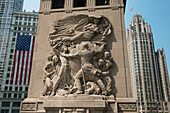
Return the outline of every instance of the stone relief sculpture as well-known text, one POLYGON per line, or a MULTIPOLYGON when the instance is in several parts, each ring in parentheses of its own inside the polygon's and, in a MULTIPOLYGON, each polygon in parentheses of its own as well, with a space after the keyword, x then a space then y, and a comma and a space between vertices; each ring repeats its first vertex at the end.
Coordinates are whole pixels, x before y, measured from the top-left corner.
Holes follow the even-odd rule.
POLYGON ((49 42, 52 49, 52 52, 48 58, 48 62, 44 68, 45 77, 44 82, 44 89, 41 94, 44 96, 67 95, 70 94, 78 94, 101 95, 111 95, 112 90, 111 87, 112 82, 111 75, 111 70, 113 66, 113 60, 109 51, 106 47, 108 37, 111 33, 111 25, 108 19, 102 16, 96 17, 98 16, 91 16, 82 14, 80 15, 76 15, 70 16, 60 20, 54 21, 54 31, 49 34, 49 42))

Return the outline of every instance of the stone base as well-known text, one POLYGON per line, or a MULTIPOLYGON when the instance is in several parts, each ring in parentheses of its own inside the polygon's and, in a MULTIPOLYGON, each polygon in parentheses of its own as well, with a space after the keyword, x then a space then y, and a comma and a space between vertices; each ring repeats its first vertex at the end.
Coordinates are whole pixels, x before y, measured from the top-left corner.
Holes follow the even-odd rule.
POLYGON ((28 98, 24 100, 21 104, 20 113, 122 113, 136 113, 137 111, 137 104, 136 100, 132 99, 119 99, 115 100, 113 96, 105 97, 107 96, 99 96, 77 95, 70 95, 68 96, 62 96, 48 97, 32 98, 28 98))

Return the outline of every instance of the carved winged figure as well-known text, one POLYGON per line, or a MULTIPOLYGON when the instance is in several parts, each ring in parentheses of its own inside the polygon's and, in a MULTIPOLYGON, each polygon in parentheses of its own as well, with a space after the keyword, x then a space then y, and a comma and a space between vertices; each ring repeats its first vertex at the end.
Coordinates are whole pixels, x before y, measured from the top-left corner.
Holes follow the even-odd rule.
POLYGON ((56 21, 54 24, 54 30, 51 34, 50 32, 50 42, 53 47, 56 43, 71 42, 79 43, 83 41, 88 41, 92 40, 95 36, 102 37, 102 36, 105 37, 109 35, 110 35, 111 31, 111 26, 109 22, 105 17, 101 16, 97 17, 98 16, 91 16, 85 15, 81 14, 83 15, 75 15, 67 17, 61 20, 56 21))

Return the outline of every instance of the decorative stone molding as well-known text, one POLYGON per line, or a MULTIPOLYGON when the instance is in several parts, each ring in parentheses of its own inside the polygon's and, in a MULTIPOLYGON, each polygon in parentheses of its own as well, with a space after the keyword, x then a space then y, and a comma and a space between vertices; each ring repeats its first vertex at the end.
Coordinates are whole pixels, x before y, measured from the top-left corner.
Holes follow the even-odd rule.
POLYGON ((36 111, 36 103, 22 103, 21 111, 36 111))
POLYGON ((137 108, 136 104, 118 104, 118 109, 122 111, 136 111, 137 109, 137 108))
POLYGON ((119 7, 117 6, 113 7, 110 8, 113 10, 119 10, 119 7))
POLYGON ((89 11, 87 12, 95 12, 95 8, 91 8, 87 10, 89 11))
POLYGON ((50 15, 50 12, 46 11, 48 12, 43 12, 44 15, 50 15))
POLYGON ((85 109, 75 108, 69 108, 65 109, 60 109, 59 111, 62 113, 68 113, 66 112, 73 113, 78 113, 76 112, 81 113, 89 113, 89 109, 85 109))
POLYGON ((65 10, 66 13, 72 13, 74 11, 70 10, 65 10))

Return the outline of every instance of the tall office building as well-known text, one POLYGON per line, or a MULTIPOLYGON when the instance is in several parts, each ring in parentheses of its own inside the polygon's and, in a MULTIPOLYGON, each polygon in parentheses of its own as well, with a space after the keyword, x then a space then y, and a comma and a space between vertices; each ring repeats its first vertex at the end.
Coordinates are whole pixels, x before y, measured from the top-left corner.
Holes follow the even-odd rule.
POLYGON ((23 1, 25 0, 0 0, 0 89, 1 87, 2 80, 4 69, 5 61, 7 53, 9 38, 10 38, 10 34, 11 24, 13 16, 14 11, 22 11, 23 5, 23 1))
POLYGON ((167 65, 165 53, 164 49, 162 47, 162 50, 158 49, 156 53, 157 70, 159 80, 158 78, 158 80, 159 84, 158 84, 160 88, 160 100, 165 102, 169 102, 170 100, 170 88, 169 77, 167 65))
POLYGON ((35 40, 36 30, 38 19, 38 13, 36 12, 14 12, 11 26, 10 37, 9 39, 7 52, 2 80, 2 82, 0 94, 0 112, 3 113, 19 113, 20 102, 25 98, 27 97, 27 94, 31 69, 31 61, 32 51, 34 50, 28 52, 27 50, 23 52, 24 51, 21 51, 17 53, 18 50, 20 50, 19 45, 23 47, 21 49, 28 48, 32 46, 34 46, 33 41, 29 40, 29 36, 28 38, 27 35, 35 37, 34 38, 34 42, 35 40), (24 41, 22 40, 29 41, 30 41, 30 45, 24 45, 22 42, 23 46, 20 42, 24 41), (24 35, 26 36, 21 36, 24 35))
POLYGON ((133 18, 128 30, 127 31, 127 42, 129 59, 130 71, 131 78, 132 92, 133 96, 138 99, 139 105, 139 110, 142 112, 151 112, 153 111, 158 112, 158 111, 162 112, 162 110, 167 113, 167 109, 163 109, 163 106, 160 100, 161 96, 159 84, 159 77, 157 71, 157 61, 156 63, 154 44, 153 35, 151 31, 151 26, 147 24, 144 20, 141 15, 135 15, 133 18))

